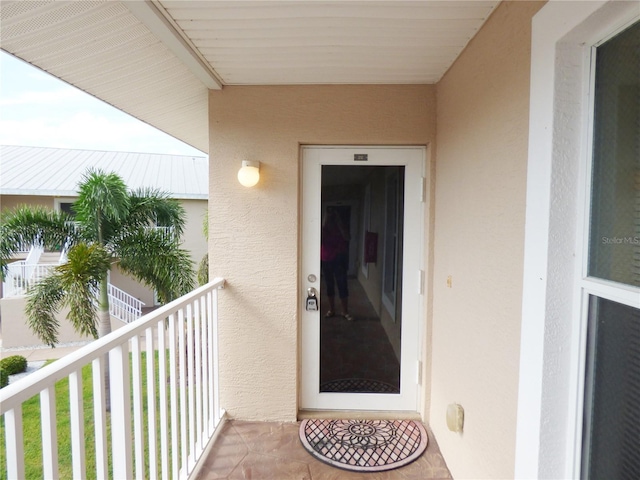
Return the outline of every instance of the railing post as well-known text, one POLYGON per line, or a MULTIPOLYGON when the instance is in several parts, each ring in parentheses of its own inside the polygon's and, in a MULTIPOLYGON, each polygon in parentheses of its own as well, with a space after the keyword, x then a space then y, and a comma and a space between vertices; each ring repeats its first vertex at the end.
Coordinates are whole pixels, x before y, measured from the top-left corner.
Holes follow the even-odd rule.
POLYGON ((167 382, 169 378, 167 374, 166 341, 165 319, 161 319, 157 324, 158 332, 158 373, 159 379, 158 383, 159 389, 159 403, 160 425, 160 447, 161 469, 161 479, 169 478, 169 450, 168 446, 169 438, 168 430, 169 420, 167 400, 167 382))
POLYGON ((188 357, 187 368, 188 394, 186 407, 188 412, 188 421, 189 443, 191 455, 188 456, 187 469, 187 473, 191 472, 194 465, 194 447, 196 443, 195 408, 195 364, 194 340, 193 305, 191 301, 187 306, 187 353, 188 357))
POLYGON ((109 353, 109 360, 111 407, 113 479, 129 479, 133 477, 131 425, 131 411, 128 344, 126 342, 113 348, 109 353))
POLYGON ((143 423, 143 405, 142 382, 141 352, 139 335, 137 335, 131 338, 131 374, 133 411, 133 415, 134 437, 133 436, 134 448, 135 468, 136 478, 143 479, 145 475, 144 466, 144 449, 145 437, 143 423))
POLYGON ((103 357, 102 356, 92 360, 92 378, 93 390, 94 412, 95 449, 96 479, 108 478, 107 441, 106 414, 105 383, 103 357))
POLYGON ((177 355, 178 355, 176 341, 177 336, 176 327, 176 316, 173 314, 169 316, 169 343, 170 375, 170 397, 171 419, 172 459, 172 478, 178 478, 180 465, 179 446, 178 416, 180 411, 178 407, 178 395, 177 390, 179 378, 177 355))
POLYGON ((203 440, 202 415, 202 348, 201 325, 200 299, 196 299, 194 303, 194 330, 195 362, 195 407, 196 409, 195 414, 196 420, 195 424, 196 428, 195 431, 196 435, 195 442, 196 446, 195 451, 199 454, 204 445, 203 440))
POLYGON ((147 395, 148 425, 148 446, 149 474, 148 478, 153 479, 157 479, 157 442, 156 419, 156 394, 155 363, 155 353, 153 335, 153 326, 146 329, 146 367, 147 375, 146 379, 147 395))
POLYGON ((70 423, 72 454, 72 463, 73 477, 76 479, 86 479, 85 457, 84 414, 82 381, 81 370, 69 374, 70 423))
POLYGON ((221 417, 220 398, 220 391, 219 386, 220 382, 219 375, 219 357, 218 334, 218 291, 214 289, 211 293, 212 299, 211 318, 210 322, 211 322, 213 334, 212 333, 213 368, 214 402, 214 412, 215 424, 216 426, 221 417))
POLYGON ((58 471, 58 447, 57 434, 56 405, 55 386, 53 385, 44 389, 40 394, 41 426, 43 466, 43 478, 56 480, 59 478, 58 471))
POLYGON ((7 460, 7 469, 8 479, 13 480, 20 480, 25 478, 24 461, 23 422, 22 424, 22 406, 20 405, 6 412, 5 417, 6 452, 7 460))

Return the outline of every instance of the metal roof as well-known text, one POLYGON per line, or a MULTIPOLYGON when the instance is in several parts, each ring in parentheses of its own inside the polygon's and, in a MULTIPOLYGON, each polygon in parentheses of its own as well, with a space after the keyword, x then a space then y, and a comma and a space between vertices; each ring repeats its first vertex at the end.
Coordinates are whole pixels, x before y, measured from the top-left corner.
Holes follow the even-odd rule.
POLYGON ((416 84, 437 83, 500 2, 496 0, 448 1, 421 0, 413 1, 387 0, 227 1, 167 0, 111 1, 19 1, 3 0, 0 14, 2 49, 40 68, 203 151, 208 152, 207 91, 233 85, 333 84, 416 84))
POLYGON ((129 188, 152 187, 168 193, 171 197, 181 199, 208 199, 208 159, 203 157, 100 151, 14 146, 0 146, 0 195, 77 196, 77 185, 88 168, 98 168, 107 172, 114 172, 121 176, 129 188))

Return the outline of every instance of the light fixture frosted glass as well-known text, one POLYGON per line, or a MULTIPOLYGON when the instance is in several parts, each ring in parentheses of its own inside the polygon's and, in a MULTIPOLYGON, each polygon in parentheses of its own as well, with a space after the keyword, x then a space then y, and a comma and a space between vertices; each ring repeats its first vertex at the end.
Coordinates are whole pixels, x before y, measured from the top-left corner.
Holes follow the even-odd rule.
POLYGON ((259 168, 259 162, 243 161, 242 166, 238 172, 237 177, 240 184, 246 187, 252 187, 258 183, 260 177, 259 168))

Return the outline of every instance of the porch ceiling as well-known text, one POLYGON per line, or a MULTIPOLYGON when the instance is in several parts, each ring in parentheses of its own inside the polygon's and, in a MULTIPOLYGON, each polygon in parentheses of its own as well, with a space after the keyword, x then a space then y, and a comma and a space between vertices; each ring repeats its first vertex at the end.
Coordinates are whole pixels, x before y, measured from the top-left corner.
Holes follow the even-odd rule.
POLYGON ((204 151, 208 151, 207 91, 229 85, 335 84, 421 84, 438 82, 500 1, 393 1, 270 1, 221 1, 167 0, 125 1, 3 1, 0 13, 2 49, 150 124, 204 151))

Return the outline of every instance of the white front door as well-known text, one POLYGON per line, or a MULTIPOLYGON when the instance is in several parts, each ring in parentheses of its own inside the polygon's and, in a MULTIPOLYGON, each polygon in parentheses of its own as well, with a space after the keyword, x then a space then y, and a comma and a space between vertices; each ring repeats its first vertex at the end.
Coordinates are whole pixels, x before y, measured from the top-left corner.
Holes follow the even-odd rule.
POLYGON ((301 315, 301 384, 300 407, 305 410, 379 410, 416 411, 418 407, 419 356, 422 336, 423 300, 424 191, 425 147, 316 147, 302 148, 302 256, 300 281, 301 315), (316 302, 308 299, 310 290, 316 295, 318 310, 314 309, 316 302), (327 240, 338 231, 339 242, 327 240))

